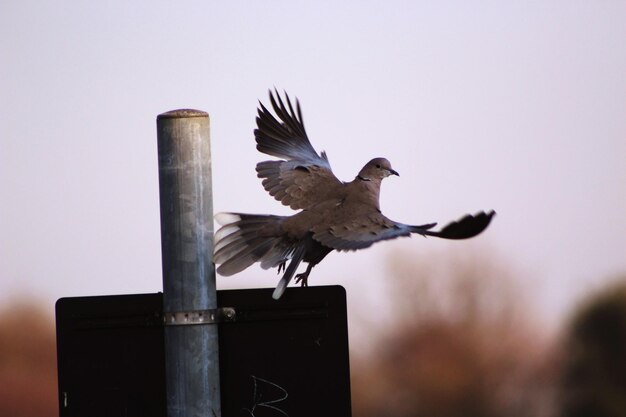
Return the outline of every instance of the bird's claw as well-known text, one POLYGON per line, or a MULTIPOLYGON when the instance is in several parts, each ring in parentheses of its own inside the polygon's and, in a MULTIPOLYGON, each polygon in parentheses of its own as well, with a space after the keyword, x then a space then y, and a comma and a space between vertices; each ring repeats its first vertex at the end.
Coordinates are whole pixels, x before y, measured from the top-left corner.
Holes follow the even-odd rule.
POLYGON ((308 287, 308 274, 304 273, 302 273, 295 276, 295 282, 296 284, 300 283, 302 287, 308 287))
POLYGON ((284 272, 286 268, 286 260, 282 260, 278 265, 278 270, 277 274, 281 275, 281 272, 284 272))

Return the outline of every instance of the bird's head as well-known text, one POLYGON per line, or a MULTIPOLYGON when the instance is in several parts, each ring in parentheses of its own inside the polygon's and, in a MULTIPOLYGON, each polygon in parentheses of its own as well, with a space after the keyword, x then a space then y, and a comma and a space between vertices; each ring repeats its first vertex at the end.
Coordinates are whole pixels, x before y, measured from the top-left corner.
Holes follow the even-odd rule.
POLYGON ((391 175, 399 176, 398 172, 392 169, 390 162, 384 158, 374 158, 365 165, 358 174, 358 178, 365 180, 381 180, 391 175))

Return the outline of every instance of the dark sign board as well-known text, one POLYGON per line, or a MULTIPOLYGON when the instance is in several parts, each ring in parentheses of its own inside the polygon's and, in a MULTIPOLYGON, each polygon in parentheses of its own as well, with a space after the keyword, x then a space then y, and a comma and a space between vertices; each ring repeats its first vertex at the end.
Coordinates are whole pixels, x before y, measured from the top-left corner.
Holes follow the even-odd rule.
MULTIPOLYGON (((222 417, 306 417, 310 416, 351 417, 347 328, 345 292, 341 286, 290 288, 278 302, 272 299, 272 289, 232 290, 218 291, 218 307, 233 307, 236 311, 236 321, 219 324, 220 373, 222 404, 222 417)), ((56 304, 60 417, 165 416, 165 396, 164 333, 162 309, 162 293, 112 296, 62 298, 56 304)))

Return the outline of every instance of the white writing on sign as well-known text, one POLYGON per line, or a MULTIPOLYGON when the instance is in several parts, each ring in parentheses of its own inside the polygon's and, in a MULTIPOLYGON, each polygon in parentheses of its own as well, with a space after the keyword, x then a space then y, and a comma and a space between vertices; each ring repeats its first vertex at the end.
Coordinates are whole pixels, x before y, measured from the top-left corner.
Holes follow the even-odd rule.
POLYGON ((263 408, 273 410, 281 416, 289 417, 287 413, 278 407, 277 404, 287 399, 288 395, 287 391, 278 385, 265 379, 252 375, 250 376, 253 381, 253 393, 252 404, 250 408, 243 408, 243 410, 247 411, 251 417, 255 417, 255 411, 259 408, 263 408), (279 398, 265 399, 265 395, 270 389, 274 391, 278 390, 279 398))

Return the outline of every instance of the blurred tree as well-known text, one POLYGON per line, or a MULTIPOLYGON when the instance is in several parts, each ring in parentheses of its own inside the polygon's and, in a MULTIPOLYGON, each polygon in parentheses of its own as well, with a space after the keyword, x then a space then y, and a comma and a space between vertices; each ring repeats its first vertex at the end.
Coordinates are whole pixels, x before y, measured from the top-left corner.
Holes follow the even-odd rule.
POLYGON ((0 313, 0 416, 15 417, 49 417, 58 416, 55 332, 52 320, 38 308, 30 304, 21 304, 17 303, 3 308, 0 313))
POLYGON ((550 340, 533 318, 531 304, 525 300, 510 271, 478 258, 451 253, 419 256, 404 253, 391 259, 390 293, 388 302, 394 309, 394 325, 381 339, 378 349, 373 354, 353 361, 353 404, 355 417, 416 417, 427 416, 448 417, 553 416, 555 385, 558 369, 550 340))
POLYGON ((563 377, 562 416, 567 417, 619 417, 626 416, 626 277, 617 284, 596 295, 586 302, 573 317, 567 332, 565 348, 566 356, 563 377))

